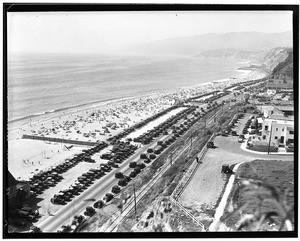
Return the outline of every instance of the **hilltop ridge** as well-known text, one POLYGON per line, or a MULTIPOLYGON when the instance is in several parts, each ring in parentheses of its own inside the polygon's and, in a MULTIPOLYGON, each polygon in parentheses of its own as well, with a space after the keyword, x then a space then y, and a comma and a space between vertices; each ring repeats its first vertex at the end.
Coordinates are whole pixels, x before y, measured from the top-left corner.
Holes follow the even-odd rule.
POLYGON ((292 32, 290 31, 279 33, 272 33, 250 32, 215 33, 210 33, 196 36, 184 37, 178 37, 160 40, 130 47, 128 50, 140 54, 164 54, 179 55, 192 56, 196 55, 199 56, 207 54, 205 51, 224 49, 231 49, 241 51, 265 51, 277 47, 292 47, 292 32))

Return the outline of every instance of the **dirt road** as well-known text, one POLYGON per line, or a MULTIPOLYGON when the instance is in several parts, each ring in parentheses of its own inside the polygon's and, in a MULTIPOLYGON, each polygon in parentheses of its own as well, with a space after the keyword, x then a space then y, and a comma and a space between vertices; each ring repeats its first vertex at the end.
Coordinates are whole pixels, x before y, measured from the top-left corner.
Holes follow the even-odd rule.
POLYGON ((247 152, 240 148, 241 143, 237 141, 238 137, 234 136, 222 137, 224 136, 217 136, 214 141, 217 148, 213 149, 209 149, 203 160, 203 163, 196 172, 193 178, 182 194, 179 200, 184 206, 199 210, 201 209, 201 205, 206 204, 210 208, 214 208, 219 197, 222 192, 225 182, 224 174, 221 174, 221 168, 223 164, 232 164, 250 161, 257 159, 282 160, 292 161, 294 157, 285 155, 265 155, 247 152))

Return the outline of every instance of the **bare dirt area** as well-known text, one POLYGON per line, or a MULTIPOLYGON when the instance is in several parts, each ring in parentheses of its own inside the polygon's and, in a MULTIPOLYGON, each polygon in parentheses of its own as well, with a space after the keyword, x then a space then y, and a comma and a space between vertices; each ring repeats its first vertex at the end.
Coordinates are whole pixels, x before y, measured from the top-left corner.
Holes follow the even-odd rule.
POLYGON ((268 155, 264 155, 247 152, 241 149, 236 136, 230 136, 226 137, 222 136, 217 136, 214 141, 216 146, 214 149, 209 149, 203 160, 203 163, 196 172, 193 178, 182 194, 179 200, 184 206, 200 211, 206 211, 203 209, 214 209, 222 192, 227 180, 225 174, 221 174, 221 169, 223 164, 228 164, 230 165, 242 162, 248 162, 257 159, 262 159, 271 160, 278 159, 282 160, 293 161, 293 156, 276 155, 276 157, 268 155))

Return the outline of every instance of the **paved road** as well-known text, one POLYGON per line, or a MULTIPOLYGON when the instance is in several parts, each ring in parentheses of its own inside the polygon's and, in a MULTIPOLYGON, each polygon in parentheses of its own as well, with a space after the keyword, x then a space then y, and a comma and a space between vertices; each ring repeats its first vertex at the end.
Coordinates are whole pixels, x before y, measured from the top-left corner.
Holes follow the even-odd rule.
MULTIPOLYGON (((76 197, 69 203, 61 208, 56 212, 39 224, 38 227, 40 227, 42 231, 47 232, 56 232, 61 226, 65 224, 69 224, 71 219, 75 216, 83 212, 87 206, 91 205, 96 201, 86 201, 89 200, 98 200, 103 198, 107 192, 111 192, 112 187, 117 184, 117 180, 115 177, 115 172, 123 172, 126 176, 133 170, 129 167, 129 163, 133 161, 140 161, 140 153, 145 153, 148 148, 155 148, 158 141, 163 141, 173 135, 171 134, 167 135, 164 135, 157 138, 150 144, 138 149, 136 153, 129 158, 124 161, 118 168, 114 169, 103 177, 98 180, 91 186, 80 195, 76 197)), ((181 120, 175 125, 179 125, 186 120, 181 120)))
MULTIPOLYGON (((120 171, 127 175, 132 171, 128 166, 130 162, 134 161, 138 161, 140 154, 146 151, 149 147, 152 148, 156 147, 158 141, 167 139, 172 134, 159 137, 149 145, 141 148, 132 156, 128 159, 123 162, 117 169, 114 169, 109 173, 100 179, 95 181, 95 183, 86 190, 79 196, 66 205, 64 206, 51 216, 39 224, 38 227, 40 227, 42 231, 47 232, 55 232, 63 225, 69 223, 73 216, 77 215, 83 212, 87 206, 91 205, 96 201, 86 201, 89 200, 98 200, 103 198, 107 192, 111 192, 111 188, 118 182, 115 178, 115 173, 120 171)), ((228 108, 228 104, 224 109, 228 108)), ((179 122, 179 124, 184 121, 183 120, 179 122)))

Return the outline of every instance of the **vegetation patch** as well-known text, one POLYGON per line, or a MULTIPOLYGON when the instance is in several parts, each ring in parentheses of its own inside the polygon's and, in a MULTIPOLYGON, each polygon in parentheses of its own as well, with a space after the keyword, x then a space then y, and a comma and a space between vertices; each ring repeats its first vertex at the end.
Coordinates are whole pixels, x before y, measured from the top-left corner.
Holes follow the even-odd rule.
MULTIPOLYGON (((236 230, 236 224, 241 218, 239 212, 229 216, 227 216, 232 211, 231 203, 235 202, 239 208, 249 201, 249 205, 242 212, 246 214, 253 214, 259 205, 261 214, 263 215, 269 213, 277 211, 280 215, 271 217, 269 224, 272 224, 279 228, 283 220, 285 214, 279 210, 277 204, 271 200, 278 196, 279 202, 284 206, 293 208, 294 204, 294 163, 286 161, 266 160, 256 160, 242 164, 237 171, 237 178, 235 186, 230 195, 226 210, 222 218, 227 226, 236 230), (238 187, 241 180, 246 180, 255 181, 274 188, 275 191, 271 192, 271 199, 266 197, 266 192, 261 191, 261 196, 257 195, 258 190, 257 186, 250 185, 239 192, 237 195, 233 195, 238 187)), ((294 220, 294 213, 292 213, 292 220, 294 220)), ((271 227, 263 227, 267 229, 271 227)))
POLYGON ((247 149, 259 152, 278 152, 278 147, 272 146, 271 145, 269 149, 268 145, 254 145, 252 146, 247 146, 247 149))

